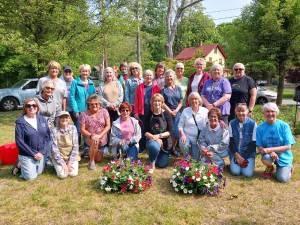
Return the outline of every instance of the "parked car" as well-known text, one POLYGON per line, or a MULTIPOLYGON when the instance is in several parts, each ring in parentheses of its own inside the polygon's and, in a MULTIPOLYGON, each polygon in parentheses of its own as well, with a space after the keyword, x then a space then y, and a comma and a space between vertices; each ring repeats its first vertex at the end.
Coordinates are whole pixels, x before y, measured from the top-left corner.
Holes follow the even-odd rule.
POLYGON ((256 103, 259 104, 264 104, 268 102, 276 101, 277 97, 277 93, 274 91, 270 90, 265 87, 261 86, 258 86, 257 89, 257 96, 256 103))
POLYGON ((17 107, 22 107, 23 102, 26 98, 33 97, 36 95, 36 89, 38 81, 38 78, 34 78, 32 79, 23 79, 19 81, 11 87, 9 88, 0 89, 0 108, 5 111, 9 111, 19 108, 17 107))

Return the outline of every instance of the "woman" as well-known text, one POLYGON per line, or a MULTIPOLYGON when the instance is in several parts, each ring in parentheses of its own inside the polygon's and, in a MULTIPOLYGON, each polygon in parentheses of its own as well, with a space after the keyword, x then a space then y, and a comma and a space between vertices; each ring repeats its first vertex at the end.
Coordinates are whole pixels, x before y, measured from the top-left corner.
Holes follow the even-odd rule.
POLYGON ((65 82, 58 77, 59 74, 61 70, 61 66, 58 62, 54 61, 50 61, 47 66, 48 72, 48 76, 43 77, 39 79, 37 86, 37 94, 41 94, 40 93, 42 90, 43 83, 45 83, 47 81, 52 80, 54 84, 55 90, 53 94, 54 98, 58 104, 60 108, 60 110, 66 110, 66 109, 67 88, 65 82))
POLYGON ((122 153, 126 153, 126 156, 134 160, 138 160, 139 145, 138 143, 141 138, 141 131, 138 120, 134 118, 130 117, 131 107, 129 103, 125 102, 120 105, 119 110, 121 115, 117 120, 113 122, 110 137, 110 145, 112 146, 112 150, 114 157, 117 157, 118 150, 125 151, 122 153))
POLYGON ((129 103, 134 111, 134 104, 136 89, 139 84, 143 83, 142 74, 142 69, 141 65, 136 62, 132 62, 129 66, 129 79, 126 80, 125 87, 125 101, 129 103))
POLYGON ((163 89, 165 85, 165 76, 164 78, 165 70, 166 70, 165 65, 161 62, 160 62, 156 64, 154 72, 155 72, 154 81, 153 79, 153 84, 158 85, 160 89, 163 89))
POLYGON ((115 74, 113 68, 109 67, 107 67, 104 71, 104 85, 103 85, 99 87, 99 93, 101 102, 106 109, 108 110, 111 120, 111 121, 115 121, 118 117, 118 109, 123 100, 123 90, 122 86, 118 81, 115 76, 115 74))
POLYGON ((180 154, 175 150, 175 149, 179 136, 178 125, 181 113, 182 103, 182 94, 181 89, 179 86, 175 85, 175 73, 173 70, 169 69, 165 72, 165 86, 162 90, 161 92, 165 100, 164 108, 168 113, 168 117, 170 117, 172 124, 173 129, 171 135, 172 135, 173 145, 173 152, 171 152, 177 156, 180 154))
POLYGON ((60 107, 59 105, 53 97, 53 93, 55 89, 54 84, 52 80, 47 80, 49 81, 45 81, 42 85, 42 90, 40 94, 37 97, 38 102, 39 106, 39 114, 43 116, 48 120, 48 124, 50 128, 53 128, 54 126, 55 118, 57 114, 58 113, 59 113, 61 108, 60 107))
POLYGON ((182 112, 178 126, 179 130, 180 138, 179 147, 180 145, 181 152, 183 152, 185 157, 190 156, 195 160, 199 160, 199 152, 197 144, 201 132, 206 125, 208 121, 207 117, 208 113, 208 110, 202 106, 202 100, 198 92, 191 92, 188 98, 188 104, 191 106, 186 108, 182 112))
MULTIPOLYGON (((205 82, 210 78, 208 73, 206 72, 204 72, 206 65, 205 59, 201 58, 197 58, 196 60, 195 58, 194 66, 196 70, 196 72, 191 75, 188 83, 186 96, 190 96, 188 95, 192 92, 198 92, 200 95, 201 93, 205 82)), ((188 104, 186 101, 186 105, 188 104)))
POLYGON ((277 117, 279 110, 275 103, 266 103, 263 107, 263 113, 265 118, 265 122, 263 122, 257 127, 256 136, 256 144, 260 153, 262 154, 262 163, 266 165, 266 169, 263 175, 266 178, 272 177, 275 170, 273 164, 277 165, 276 166, 276 171, 275 175, 277 180, 280 182, 288 182, 291 178, 293 166, 293 154, 291 150, 291 145, 296 144, 294 139, 290 128, 288 124, 281 120, 277 119, 277 117))
POLYGON ((231 108, 229 120, 230 120, 234 119, 235 115, 234 109, 238 103, 246 103, 248 107, 249 111, 250 118, 255 105, 257 92, 256 85, 253 79, 245 74, 245 66, 241 63, 236 63, 233 67, 233 74, 234 76, 229 80, 231 85, 232 90, 232 94, 230 100, 231 108))
POLYGON ((78 162, 80 159, 79 154, 78 137, 77 130, 75 126, 70 124, 71 120, 70 115, 67 111, 62 111, 56 116, 58 117, 57 126, 53 129, 51 133, 52 143, 52 161, 58 177, 63 179, 69 176, 73 177, 78 175, 78 162))
POLYGON ((228 154, 229 138, 229 133, 227 129, 220 126, 221 114, 220 109, 214 107, 209 110, 208 114, 208 118, 209 122, 205 128, 202 131, 200 135, 200 148, 201 160, 205 162, 212 162, 219 166, 220 169, 223 169, 225 164, 224 159, 228 154))
POLYGON ((213 108, 214 107, 219 107, 222 113, 222 119, 228 126, 228 117, 230 113, 230 102, 229 102, 231 95, 231 87, 229 82, 226 78, 222 77, 223 73, 223 67, 218 64, 214 64, 210 70, 211 74, 211 79, 205 82, 204 86, 201 93, 205 107, 209 110, 213 108))
POLYGON ((38 114, 39 108, 37 100, 32 98, 24 100, 23 115, 18 118, 16 122, 15 135, 15 140, 18 147, 19 153, 18 159, 21 171, 21 175, 20 177, 26 180, 31 180, 35 179, 43 172, 45 163, 44 156, 49 150, 47 147, 50 140, 50 132, 46 118, 38 114))
POLYGON ((175 84, 181 88, 183 101, 183 105, 185 108, 186 96, 187 89, 188 83, 188 78, 186 77, 184 77, 184 64, 182 63, 177 63, 176 66, 176 75, 175 84))
MULTIPOLYGON (((160 88, 156 85, 152 83, 153 79, 153 72, 150 70, 146 70, 144 74, 144 82, 137 87, 136 90, 134 106, 134 114, 135 118, 141 122, 142 134, 146 133, 145 132, 145 127, 149 120, 151 112, 151 97, 156 93, 160 93, 160 88)), ((143 135, 140 141, 140 150, 141 152, 145 149, 146 139, 145 141, 145 136, 143 135)))
POLYGON ((149 160, 153 169, 157 166, 157 167, 164 168, 168 166, 169 160, 169 152, 172 148, 172 142, 171 135, 170 131, 172 130, 172 123, 166 112, 163 112, 164 98, 161 94, 155 93, 151 99, 151 107, 152 113, 150 117, 148 126, 146 127, 146 131, 145 135, 147 139, 146 146, 149 156, 149 160))
POLYGON ((256 149, 256 122, 252 119, 248 117, 249 110, 246 103, 238 103, 235 110, 236 114, 236 119, 230 121, 229 129, 230 143, 229 147, 230 165, 230 170, 233 175, 241 175, 248 177, 252 177, 254 172, 255 165, 256 149))
POLYGON ((124 90, 125 86, 125 82, 128 78, 128 66, 127 62, 122 62, 119 67, 119 71, 120 71, 118 75, 118 79, 121 84, 124 90))
POLYGON ((91 67, 87 64, 83 64, 79 66, 80 77, 77 77, 79 78, 73 80, 70 90, 70 106, 75 116, 75 121, 74 123, 78 131, 78 136, 79 144, 80 146, 81 141, 80 126, 79 119, 80 113, 84 112, 87 108, 86 101, 88 97, 96 92, 94 84, 92 80, 88 79, 89 76, 91 72, 91 67))
POLYGON ((101 162, 103 157, 103 153, 105 150, 105 146, 107 143, 107 135, 110 128, 110 119, 108 111, 104 108, 101 107, 100 102, 100 98, 97 94, 92 94, 87 100, 88 110, 80 114, 80 122, 81 132, 84 137, 86 143, 89 147, 89 161, 88 168, 91 170, 96 170, 96 166, 95 162, 101 162))

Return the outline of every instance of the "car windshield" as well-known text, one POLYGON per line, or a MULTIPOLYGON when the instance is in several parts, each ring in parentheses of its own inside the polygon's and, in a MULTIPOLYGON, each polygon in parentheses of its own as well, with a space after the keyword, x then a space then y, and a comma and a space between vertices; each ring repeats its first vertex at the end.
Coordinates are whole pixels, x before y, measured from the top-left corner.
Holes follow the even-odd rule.
POLYGON ((22 86, 26 81, 27 83, 27 80, 21 80, 19 81, 12 86, 11 88, 18 88, 22 86))

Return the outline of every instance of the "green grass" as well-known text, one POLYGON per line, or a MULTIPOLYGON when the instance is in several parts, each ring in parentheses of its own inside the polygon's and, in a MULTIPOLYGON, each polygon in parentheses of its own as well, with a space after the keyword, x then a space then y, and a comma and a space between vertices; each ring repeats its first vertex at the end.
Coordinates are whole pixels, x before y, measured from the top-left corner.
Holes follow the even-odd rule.
MULTIPOLYGON (((0 166, 0 224, 114 224, 181 224, 300 224, 300 219, 298 213, 300 206, 299 192, 300 178, 300 144, 298 138, 298 142, 293 148, 296 170, 290 183, 286 184, 279 183, 274 180, 264 180, 259 177, 264 168, 258 157, 254 177, 249 179, 231 176, 226 170, 228 185, 218 197, 197 196, 193 195, 189 196, 174 193, 169 183, 172 170, 171 166, 166 169, 155 169, 153 187, 141 194, 106 194, 99 190, 99 178, 101 174, 101 166, 105 163, 99 164, 96 172, 87 170, 87 162, 81 162, 78 177, 61 180, 56 177, 54 170, 49 169, 36 180, 31 182, 26 182, 11 176, 9 166, 0 166)), ((5 143, 13 140, 15 116, 21 111, 12 113, 0 113, 0 132, 1 142, 5 143)), ((292 112, 287 109, 283 114, 292 112)), ((148 158, 144 154, 143 159, 148 158)))

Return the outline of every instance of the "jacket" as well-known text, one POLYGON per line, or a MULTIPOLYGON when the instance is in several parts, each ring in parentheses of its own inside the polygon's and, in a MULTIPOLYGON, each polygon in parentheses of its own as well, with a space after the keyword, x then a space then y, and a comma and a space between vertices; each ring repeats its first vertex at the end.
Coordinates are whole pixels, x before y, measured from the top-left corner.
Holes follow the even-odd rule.
MULTIPOLYGON (((210 79, 210 77, 208 73, 207 72, 203 72, 203 75, 198 85, 198 93, 201 94, 203 87, 205 82, 210 79)), ((190 76, 187 88, 186 97, 186 106, 188 106, 188 98, 189 94, 193 91, 192 90, 191 86, 193 81, 196 74, 196 72, 194 73, 190 76)))

